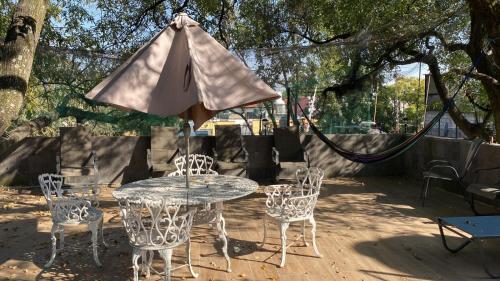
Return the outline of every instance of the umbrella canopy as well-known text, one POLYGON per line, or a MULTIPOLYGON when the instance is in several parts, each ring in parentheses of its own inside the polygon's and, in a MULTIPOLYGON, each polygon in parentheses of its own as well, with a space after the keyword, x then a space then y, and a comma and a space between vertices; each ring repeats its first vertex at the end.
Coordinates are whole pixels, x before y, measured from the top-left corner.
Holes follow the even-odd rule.
POLYGON ((106 103, 119 107, 143 112, 160 116, 170 116, 177 115, 183 118, 187 117, 194 121, 194 128, 198 129, 204 122, 214 116, 218 111, 279 98, 279 95, 236 58, 232 54, 201 28, 198 23, 190 18, 184 13, 180 13, 169 26, 159 33, 109 76, 87 94, 87 98, 106 103))

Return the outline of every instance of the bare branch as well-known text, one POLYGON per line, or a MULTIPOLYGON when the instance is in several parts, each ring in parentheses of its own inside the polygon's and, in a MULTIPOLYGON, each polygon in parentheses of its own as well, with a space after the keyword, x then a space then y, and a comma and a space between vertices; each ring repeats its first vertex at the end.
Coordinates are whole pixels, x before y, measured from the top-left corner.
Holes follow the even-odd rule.
POLYGON ((244 108, 242 107, 240 107, 241 113, 232 109, 229 109, 229 111, 235 114, 236 114, 242 118, 245 122, 252 136, 253 135, 254 135, 252 128, 252 127, 249 122, 247 118, 246 117, 243 113, 244 113, 244 108))
POLYGON ((299 32, 295 30, 289 30, 283 29, 283 31, 289 33, 293 34, 298 35, 303 38, 314 44, 320 45, 325 44, 331 43, 331 42, 339 40, 343 40, 347 39, 353 35, 353 33, 351 32, 344 33, 342 34, 336 35, 328 39, 322 40, 315 39, 305 34, 299 32))
POLYGON ((190 0, 185 0, 182 5, 175 9, 174 9, 173 13, 176 14, 182 12, 186 9, 188 5, 190 0))
POLYGON ((167 0, 158 0, 154 2, 140 13, 136 19, 133 25, 133 28, 129 31, 128 35, 132 34, 139 29, 139 28, 142 24, 146 16, 153 10, 161 4, 167 0))
POLYGON ((427 33, 428 36, 432 36, 438 39, 446 50, 451 52, 458 51, 463 51, 467 52, 467 49, 468 45, 463 43, 459 43, 453 42, 454 43, 448 42, 447 42, 446 38, 441 34, 434 30, 432 30, 428 32, 427 33))
POLYGON ((485 83, 491 84, 495 86, 500 86, 500 81, 484 73, 479 72, 475 71, 471 73, 469 73, 469 71, 463 69, 453 68, 454 69, 450 69, 450 71, 461 75, 467 75, 470 77, 485 83))
POLYGON ((224 44, 227 49, 229 46, 229 44, 224 34, 223 24, 225 12, 226 2, 225 0, 221 0, 221 9, 218 22, 218 26, 220 38, 221 40, 224 44))
POLYGON ((491 108, 488 108, 477 103, 471 95, 469 91, 465 91, 465 94, 468 100, 472 105, 481 110, 484 112, 492 113, 491 112, 491 108))

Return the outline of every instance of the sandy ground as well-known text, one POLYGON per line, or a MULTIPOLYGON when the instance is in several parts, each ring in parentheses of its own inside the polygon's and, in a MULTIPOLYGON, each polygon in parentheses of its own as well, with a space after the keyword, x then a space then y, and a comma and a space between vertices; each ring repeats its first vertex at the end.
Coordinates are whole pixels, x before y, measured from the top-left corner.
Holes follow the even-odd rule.
MULTIPOLYGON (((230 239, 229 252, 232 259, 233 273, 226 273, 220 245, 216 240, 216 232, 208 226, 194 229, 192 235, 195 270, 201 274, 197 280, 431 280, 484 280, 488 277, 482 269, 477 247, 472 245, 459 254, 451 254, 443 249, 435 220, 436 216, 472 215, 462 198, 442 190, 435 190, 426 208, 421 208, 418 199, 419 183, 400 178, 370 178, 366 179, 338 179, 326 181, 315 214, 318 225, 318 244, 324 258, 315 257, 311 246, 305 247, 298 238, 300 224, 289 229, 288 241, 293 244, 288 250, 286 268, 279 268, 279 231, 272 225, 270 243, 261 248, 259 244, 262 238, 262 217, 265 199, 263 194, 257 194, 225 204, 224 212, 230 239)), ((100 268, 93 262, 89 232, 83 227, 74 227, 67 230, 65 248, 49 269, 42 267, 49 258, 51 217, 45 201, 38 188, 0 188, 0 280, 132 280, 131 251, 127 237, 122 227, 116 203, 111 196, 112 189, 104 187, 100 200, 105 216, 104 234, 110 248, 101 247, 98 252, 104 265, 100 268)), ((499 272, 500 248, 499 241, 488 241, 487 246, 499 272)), ((185 267, 173 272, 173 280, 193 280, 185 267)), ((174 252, 174 265, 184 263, 184 251, 182 247, 174 252)), ((154 264, 161 269, 162 263, 157 256, 154 264)), ((161 280, 161 276, 153 275, 148 280, 161 280)), ((451 242, 459 242, 457 237, 451 242)))

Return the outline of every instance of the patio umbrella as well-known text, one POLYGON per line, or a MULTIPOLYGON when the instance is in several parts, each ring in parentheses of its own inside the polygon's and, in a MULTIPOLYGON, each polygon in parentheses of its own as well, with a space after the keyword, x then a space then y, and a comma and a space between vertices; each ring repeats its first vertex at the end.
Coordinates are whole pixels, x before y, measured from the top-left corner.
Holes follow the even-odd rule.
MULTIPOLYGON (((179 116, 185 119, 184 130, 184 135, 186 139, 186 163, 188 163, 190 130, 188 119, 193 120, 195 130, 219 111, 278 98, 280 96, 220 44, 200 27, 198 23, 190 18, 184 13, 180 13, 169 26, 157 34, 122 65, 87 94, 87 98, 106 103, 117 107, 139 111, 160 116, 179 116)), ((185 172, 188 188, 189 186, 189 172, 185 172)))

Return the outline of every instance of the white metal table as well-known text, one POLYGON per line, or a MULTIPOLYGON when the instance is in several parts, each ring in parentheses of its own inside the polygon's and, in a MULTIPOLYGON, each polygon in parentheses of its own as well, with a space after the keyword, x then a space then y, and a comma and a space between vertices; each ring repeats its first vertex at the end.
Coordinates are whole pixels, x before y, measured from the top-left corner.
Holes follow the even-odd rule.
POLYGON ((186 188, 186 180, 185 176, 160 177, 142 180, 126 184, 112 192, 113 197, 119 200, 127 198, 149 198, 154 199, 163 198, 172 203, 179 204, 198 205, 208 203, 216 203, 238 198, 254 193, 258 187, 258 183, 249 179, 235 176, 221 175, 193 175, 190 179, 190 189, 186 188))
MULTIPOLYGON (((235 176, 221 175, 194 175, 190 177, 190 189, 186 187, 186 176, 161 177, 142 180, 126 184, 115 190, 112 194, 114 198, 118 200, 126 199, 149 199, 153 200, 161 198, 173 204, 199 205, 206 204, 215 203, 216 216, 215 221, 218 226, 222 216, 223 201, 240 198, 255 192, 258 187, 258 183, 249 179, 235 176)), ((226 236, 225 223, 222 223, 222 229, 219 229, 224 245, 222 249, 228 264, 228 270, 230 273, 230 261, 227 252, 227 240, 226 236)))

